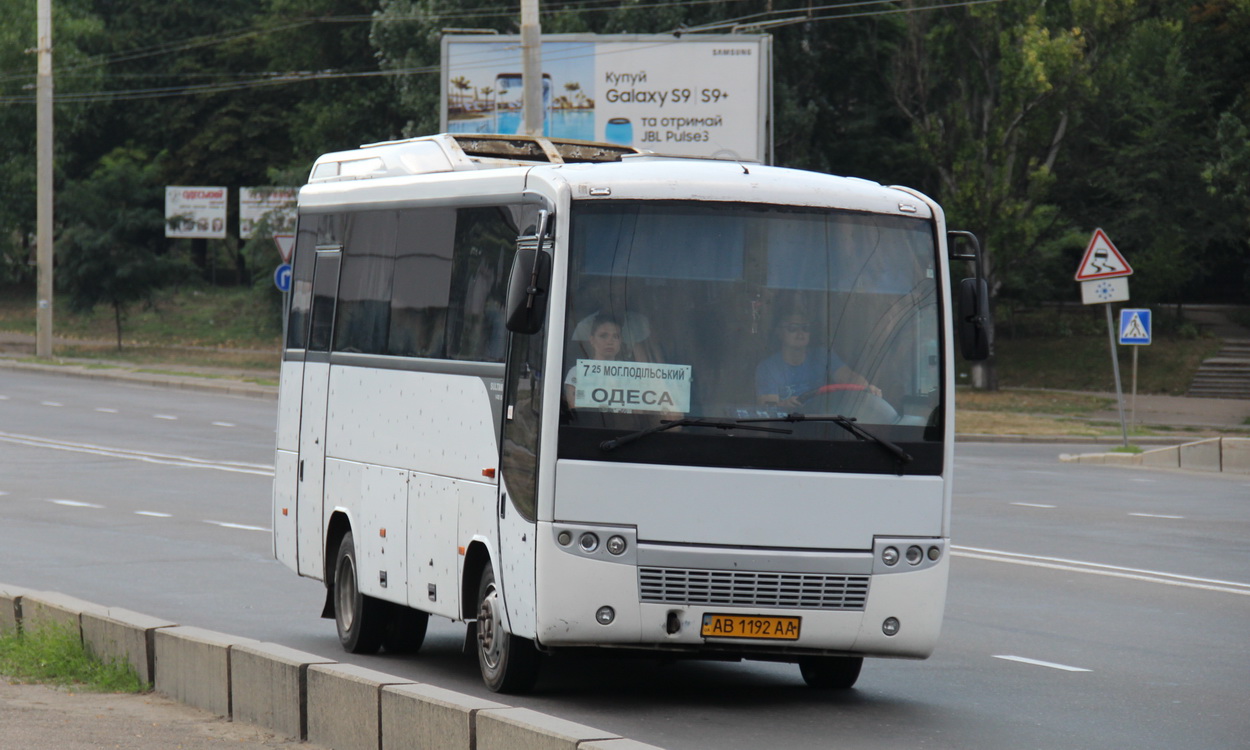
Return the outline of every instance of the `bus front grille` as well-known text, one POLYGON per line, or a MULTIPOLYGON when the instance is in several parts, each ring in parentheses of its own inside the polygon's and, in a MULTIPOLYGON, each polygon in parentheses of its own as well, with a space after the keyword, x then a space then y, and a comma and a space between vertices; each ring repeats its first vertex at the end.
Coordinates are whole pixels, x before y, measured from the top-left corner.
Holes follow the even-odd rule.
POLYGON ((869 576, 686 569, 651 567, 639 567, 640 600, 647 603, 742 606, 831 610, 864 610, 869 584, 869 576))

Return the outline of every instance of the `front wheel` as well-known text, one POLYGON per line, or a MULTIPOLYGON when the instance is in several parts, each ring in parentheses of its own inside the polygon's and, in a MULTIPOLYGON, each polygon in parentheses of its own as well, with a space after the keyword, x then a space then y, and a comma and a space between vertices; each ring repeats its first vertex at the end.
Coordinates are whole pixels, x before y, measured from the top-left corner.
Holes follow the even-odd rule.
POLYGON ((807 685, 814 688, 843 690, 853 688, 862 670, 863 657, 810 657, 801 660, 799 664, 802 676, 807 685))
POLYGON ((476 626, 477 653, 483 681, 491 691, 503 693, 523 693, 531 689, 537 681, 539 662, 539 654, 532 641, 515 636, 505 630, 503 623, 503 605, 492 568, 488 565, 483 571, 478 592, 478 614, 476 626))

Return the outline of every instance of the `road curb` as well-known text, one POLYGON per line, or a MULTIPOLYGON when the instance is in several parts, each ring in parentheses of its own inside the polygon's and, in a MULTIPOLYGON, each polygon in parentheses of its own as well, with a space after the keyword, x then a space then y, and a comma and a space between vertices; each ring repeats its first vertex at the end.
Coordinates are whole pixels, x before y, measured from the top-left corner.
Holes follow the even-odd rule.
POLYGON ((38 591, 0 582, 0 635, 8 635, 41 622, 78 623, 78 636, 84 639, 83 618, 108 618, 114 636, 91 642, 93 654, 106 661, 133 662, 132 649, 141 648, 154 655, 152 683, 158 693, 237 722, 256 724, 294 740, 314 742, 336 750, 406 750, 413 747, 446 750, 513 750, 573 750, 590 747, 625 750, 662 750, 618 735, 531 710, 509 706, 268 643, 171 623, 132 612, 126 617, 109 616, 123 611, 52 592, 38 591), (307 720, 291 720, 292 710, 307 720), (280 697, 282 708, 269 701, 280 697), (266 695, 266 701, 254 701, 257 695, 266 695), (26 617, 27 610, 39 616, 26 617))
POLYGON ((24 361, 0 356, 0 368, 63 376, 100 380, 109 380, 126 383, 200 392, 210 392, 242 397, 276 400, 279 387, 224 378, 218 379, 208 376, 169 374, 138 371, 110 365, 93 366, 76 363, 48 364, 24 361))

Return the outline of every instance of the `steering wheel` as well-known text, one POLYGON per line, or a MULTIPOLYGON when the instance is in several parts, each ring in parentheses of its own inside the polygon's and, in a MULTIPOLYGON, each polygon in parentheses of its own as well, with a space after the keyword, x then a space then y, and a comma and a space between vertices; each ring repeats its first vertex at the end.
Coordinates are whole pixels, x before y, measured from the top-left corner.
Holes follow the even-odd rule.
POLYGON ((840 383, 824 385, 799 395, 798 400, 810 413, 833 414, 841 414, 869 424, 896 424, 900 418, 898 413, 885 399, 870 392, 867 385, 859 384, 840 383))

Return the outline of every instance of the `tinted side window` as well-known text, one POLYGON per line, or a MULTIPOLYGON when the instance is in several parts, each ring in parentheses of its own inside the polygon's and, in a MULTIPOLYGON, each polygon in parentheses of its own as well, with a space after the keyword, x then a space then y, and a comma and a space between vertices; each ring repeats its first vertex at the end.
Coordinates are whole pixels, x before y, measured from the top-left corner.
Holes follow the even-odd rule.
POLYGON ((312 302, 312 286, 317 229, 321 217, 313 215, 305 215, 299 218, 294 254, 292 259, 293 267, 290 296, 290 306, 287 324, 287 348, 302 349, 306 347, 308 334, 308 325, 312 302))
POLYGON ((323 260, 316 260, 312 295, 311 316, 308 349, 314 351, 328 351, 330 347, 339 269, 338 259, 345 227, 350 223, 350 218, 343 215, 324 215, 319 217, 317 228, 316 257, 323 260), (333 262, 324 261, 331 258, 333 262))
POLYGON ((503 308, 509 266, 518 233, 509 211, 501 207, 458 209, 456 227, 447 336, 447 354, 451 359, 503 362, 506 339, 503 308))
POLYGON ((335 318, 334 351, 378 354, 386 351, 390 319, 392 280, 394 270, 398 213, 394 210, 361 212, 353 215, 345 240, 339 287, 338 305, 335 318))
POLYGON ((403 210, 399 212, 390 321, 386 353, 401 356, 441 358, 446 356, 445 336, 451 278, 456 217, 455 208, 403 210))

